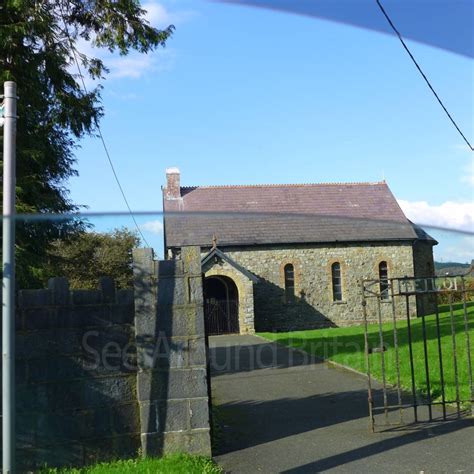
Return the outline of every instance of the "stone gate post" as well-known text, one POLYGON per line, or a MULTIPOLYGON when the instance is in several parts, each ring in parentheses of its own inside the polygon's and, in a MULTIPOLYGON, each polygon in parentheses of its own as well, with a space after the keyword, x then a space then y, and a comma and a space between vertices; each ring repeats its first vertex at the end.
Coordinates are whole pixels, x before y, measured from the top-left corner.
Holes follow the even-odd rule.
POLYGON ((201 264, 199 247, 183 247, 180 260, 155 261, 152 249, 135 249, 133 253, 135 304, 135 324, 138 362, 137 387, 140 415, 142 455, 160 455, 176 451, 210 455, 211 451, 206 366, 206 357, 201 264))

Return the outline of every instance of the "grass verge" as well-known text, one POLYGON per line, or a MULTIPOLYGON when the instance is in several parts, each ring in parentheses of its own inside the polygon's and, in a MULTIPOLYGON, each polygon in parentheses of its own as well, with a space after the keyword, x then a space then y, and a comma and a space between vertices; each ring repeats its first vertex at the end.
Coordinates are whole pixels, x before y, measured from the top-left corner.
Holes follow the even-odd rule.
POLYGON ((111 473, 116 474, 174 474, 219 474, 223 472, 221 468, 208 457, 198 456, 194 456, 183 454, 175 454, 157 458, 121 460, 107 463, 103 463, 81 468, 46 468, 40 471, 40 474, 107 474, 111 473))
MULTIPOLYGON (((258 333, 262 337, 309 353, 325 359, 330 360, 365 373, 366 367, 364 348, 364 326, 355 327, 297 331, 282 333, 258 333)), ((440 328, 443 359, 444 383, 446 400, 451 401, 456 399, 455 370, 449 306, 440 306, 440 328)), ((457 368, 460 391, 459 395, 461 400, 470 400, 470 392, 467 357, 467 339, 465 334, 462 303, 454 306, 454 322, 457 353, 457 368)), ((439 400, 441 396, 441 381, 435 315, 425 317, 430 381, 430 393, 433 400, 439 400)), ((415 318, 411 321, 416 388, 421 395, 426 396, 428 391, 425 374, 425 362, 421 318, 415 318)), ((403 389, 411 390, 411 377, 407 325, 407 321, 398 321, 397 328, 400 363, 400 384, 403 389)), ((387 382, 396 386, 397 378, 393 323, 387 323, 382 326, 384 344, 387 349, 385 353, 385 365, 387 382)), ((468 303, 469 334, 471 354, 474 358, 474 302, 468 303)), ((375 353, 370 356, 372 374, 375 379, 382 380, 381 353, 375 353)), ((372 323, 369 327, 369 347, 377 347, 380 343, 378 325, 372 323)))

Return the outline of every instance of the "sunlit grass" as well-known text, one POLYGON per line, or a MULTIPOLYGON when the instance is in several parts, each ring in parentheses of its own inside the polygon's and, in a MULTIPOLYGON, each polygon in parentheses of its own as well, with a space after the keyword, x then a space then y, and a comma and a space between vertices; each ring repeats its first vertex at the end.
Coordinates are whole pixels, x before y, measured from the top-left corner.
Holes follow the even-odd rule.
MULTIPOLYGON (((261 336, 288 346, 304 350, 309 353, 355 369, 362 372, 366 372, 366 365, 364 349, 364 326, 348 327, 280 333, 260 333, 261 336)), ((449 306, 440 306, 441 349, 443 356, 443 364, 445 395, 447 402, 456 400, 455 367, 453 353, 453 338, 451 332, 451 321, 449 306)), ((456 304, 453 310, 460 400, 467 400, 471 399, 467 354, 467 338, 465 332, 462 304, 456 304)), ((438 344, 435 315, 425 317, 426 325, 428 360, 430 379, 430 393, 433 400, 441 400, 441 383, 438 344)), ((411 319, 413 356, 416 388, 420 394, 427 395, 427 387, 425 371, 425 360, 421 318, 411 319)), ((411 375, 407 326, 407 321, 397 321, 400 368, 400 384, 403 389, 411 390, 411 375)), ((387 383, 397 385, 397 375, 393 328, 392 322, 382 325, 384 344, 387 349, 384 354, 387 383)), ((377 380, 382 381, 382 358, 380 353, 374 353, 369 356, 371 364, 371 373, 377 380)), ((468 304, 468 322, 471 356, 474 357, 474 301, 468 304)), ((369 328, 369 347, 376 347, 380 345, 378 324, 371 324, 369 328)))
POLYGON ((41 474, 127 474, 135 473, 140 474, 219 474, 223 470, 218 466, 209 458, 201 456, 194 456, 182 454, 176 454, 158 458, 121 460, 108 463, 103 463, 81 468, 46 468, 40 471, 41 474))

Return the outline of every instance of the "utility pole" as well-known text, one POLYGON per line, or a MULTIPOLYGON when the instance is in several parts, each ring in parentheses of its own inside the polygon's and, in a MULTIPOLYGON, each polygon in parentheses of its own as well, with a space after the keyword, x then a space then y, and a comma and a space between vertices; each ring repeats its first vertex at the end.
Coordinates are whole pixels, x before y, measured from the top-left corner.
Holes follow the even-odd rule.
POLYGON ((15 318, 15 203, 16 171, 16 134, 17 106, 16 83, 8 80, 4 85, 3 108, 3 131, 4 135, 3 146, 3 256, 2 323, 2 423, 3 445, 3 474, 11 474, 15 473, 15 318))

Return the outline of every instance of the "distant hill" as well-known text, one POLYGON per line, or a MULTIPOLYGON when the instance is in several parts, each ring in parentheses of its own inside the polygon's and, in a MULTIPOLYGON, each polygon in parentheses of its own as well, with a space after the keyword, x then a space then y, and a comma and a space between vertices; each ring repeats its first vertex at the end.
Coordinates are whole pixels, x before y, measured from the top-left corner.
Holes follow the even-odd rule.
POLYGON ((469 271, 473 265, 472 264, 453 262, 435 262, 435 271, 437 275, 444 275, 448 273, 452 275, 456 275, 470 273, 469 271))

